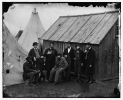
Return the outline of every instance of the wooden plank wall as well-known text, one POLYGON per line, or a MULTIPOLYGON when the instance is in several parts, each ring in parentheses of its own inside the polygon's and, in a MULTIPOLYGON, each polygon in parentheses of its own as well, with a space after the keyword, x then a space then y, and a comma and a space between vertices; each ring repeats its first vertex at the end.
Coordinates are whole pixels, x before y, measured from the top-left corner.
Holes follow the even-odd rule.
POLYGON ((111 66, 109 62, 110 62, 110 58, 111 50, 110 52, 111 48, 111 40, 112 38, 110 33, 112 32, 110 30, 109 32, 103 40, 100 45, 99 50, 99 60, 100 58, 99 65, 99 78, 102 79, 107 77, 111 77, 111 66))
MULTIPOLYGON (((96 45, 92 45, 92 47, 94 50, 96 54, 95 67, 95 73, 94 77, 95 79, 98 78, 99 75, 97 74, 99 74, 98 69, 99 71, 98 67, 99 57, 99 48, 98 47, 100 46, 96 45)), ((66 42, 64 42, 54 41, 54 47, 59 53, 63 53, 64 49, 67 48, 68 43, 66 42)), ((85 50, 85 46, 87 45, 83 44, 77 43, 72 43, 71 45, 74 49, 75 51, 75 46, 76 44, 80 45, 81 49, 84 51, 85 50)), ((44 48, 43 46, 44 50, 50 46, 48 45, 52 42, 48 40, 44 40, 43 43, 44 48)))
POLYGON ((116 37, 116 34, 119 34, 117 33, 118 31, 117 32, 118 28, 117 24, 118 26, 117 22, 118 24, 118 20, 114 26, 113 31, 114 32, 116 33, 113 35, 113 46, 112 51, 113 49, 112 53, 113 51, 113 58, 112 63, 113 61, 112 67, 113 65, 112 73, 113 71, 113 76, 118 76, 119 74, 119 50, 118 37, 116 37))
POLYGON ((117 39, 115 37, 116 32, 115 28, 116 26, 114 23, 114 25, 110 30, 101 43, 99 47, 99 78, 102 79, 109 78, 109 77, 113 78, 117 76, 118 76, 119 66, 119 52, 118 52, 119 50, 117 42, 117 39))

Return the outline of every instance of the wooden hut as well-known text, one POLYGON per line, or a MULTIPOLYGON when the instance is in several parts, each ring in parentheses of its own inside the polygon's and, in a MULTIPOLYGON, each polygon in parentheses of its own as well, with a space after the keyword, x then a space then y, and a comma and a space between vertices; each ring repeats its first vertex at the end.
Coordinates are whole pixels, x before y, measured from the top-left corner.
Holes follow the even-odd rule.
POLYGON ((118 22, 119 12, 117 11, 113 11, 109 12, 99 13, 82 15, 68 16, 60 16, 56 21, 44 34, 41 38, 42 40, 43 38, 43 43, 44 49, 49 47, 50 42, 53 41, 54 43, 54 47, 59 51, 57 52, 63 53, 64 50, 67 46, 67 42, 70 41, 71 41, 73 49, 76 46, 74 45, 79 44, 82 50, 83 50, 84 52, 86 43, 90 42, 92 47, 95 51, 96 52, 95 71, 95 76, 94 74, 95 79, 96 79, 115 78, 119 76, 119 48, 117 40, 119 39, 117 38, 118 32, 118 22))

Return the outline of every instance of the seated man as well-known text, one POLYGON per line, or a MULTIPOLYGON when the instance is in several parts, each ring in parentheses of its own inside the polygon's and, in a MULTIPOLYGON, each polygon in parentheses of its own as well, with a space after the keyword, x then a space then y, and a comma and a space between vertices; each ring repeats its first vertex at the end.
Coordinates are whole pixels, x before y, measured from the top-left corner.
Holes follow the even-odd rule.
POLYGON ((33 65, 33 63, 31 57, 27 57, 26 60, 27 60, 23 65, 23 78, 25 82, 28 78, 29 80, 29 85, 35 85, 33 83, 35 82, 36 84, 38 79, 37 74, 39 74, 40 71, 36 69, 33 65))
POLYGON ((50 70, 50 75, 49 79, 50 83, 53 79, 54 73, 55 75, 55 80, 53 81, 55 81, 54 84, 54 85, 58 83, 59 76, 68 66, 68 64, 65 58, 61 56, 63 55, 59 54, 58 53, 56 60, 54 68, 52 68, 51 72, 50 70))

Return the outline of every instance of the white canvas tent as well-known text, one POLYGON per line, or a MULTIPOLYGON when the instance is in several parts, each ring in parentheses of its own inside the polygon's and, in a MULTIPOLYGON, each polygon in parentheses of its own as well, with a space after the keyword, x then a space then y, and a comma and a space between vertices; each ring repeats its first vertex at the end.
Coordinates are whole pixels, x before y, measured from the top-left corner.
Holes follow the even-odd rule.
POLYGON ((26 50, 23 49, 12 35, 4 23, 3 21, 2 29, 3 27, 2 33, 3 37, 2 38, 3 46, 2 44, 3 48, 3 85, 7 85, 5 86, 10 85, 17 84, 23 82, 22 74, 23 72, 23 64, 25 61, 25 57, 26 59, 27 54, 26 50))
POLYGON ((28 53, 29 51, 32 47, 33 42, 38 42, 39 43, 38 37, 39 39, 45 32, 45 30, 41 22, 39 16, 37 11, 36 13, 36 7, 32 13, 31 17, 24 31, 20 37, 18 41, 21 46, 27 50, 28 53))

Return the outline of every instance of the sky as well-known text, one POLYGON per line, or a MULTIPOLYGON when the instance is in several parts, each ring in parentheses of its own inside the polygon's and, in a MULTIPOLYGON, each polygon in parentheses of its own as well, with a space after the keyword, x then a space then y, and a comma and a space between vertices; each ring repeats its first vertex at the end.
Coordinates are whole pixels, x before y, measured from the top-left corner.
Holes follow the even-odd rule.
POLYGON ((98 13, 102 12, 115 10, 115 8, 108 7, 104 8, 106 7, 95 7, 91 6, 87 7, 71 6, 70 6, 66 3, 60 3, 56 4, 50 3, 48 4, 14 4, 10 7, 9 8, 7 12, 5 13, 4 14, 4 21, 6 25, 10 31, 13 35, 16 35, 20 29, 23 30, 24 30, 31 16, 31 14, 34 8, 36 8, 39 15, 41 21, 46 31, 59 17, 59 16, 78 15, 94 13, 98 13))

